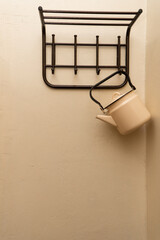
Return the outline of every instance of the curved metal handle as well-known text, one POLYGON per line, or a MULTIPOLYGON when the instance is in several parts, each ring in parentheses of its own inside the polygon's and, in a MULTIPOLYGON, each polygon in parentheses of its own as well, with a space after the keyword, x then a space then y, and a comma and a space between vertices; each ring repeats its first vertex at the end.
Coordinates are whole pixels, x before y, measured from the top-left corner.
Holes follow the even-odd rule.
POLYGON ((102 106, 100 102, 95 99, 92 94, 93 89, 97 88, 97 87, 106 81, 118 74, 122 74, 126 76, 126 80, 129 84, 132 89, 134 90, 136 89, 135 87, 131 82, 130 78, 128 74, 122 70, 119 70, 112 74, 107 77, 94 85, 90 90, 90 96, 92 100, 100 106, 101 110, 103 110, 107 108, 107 106, 105 107, 102 106))

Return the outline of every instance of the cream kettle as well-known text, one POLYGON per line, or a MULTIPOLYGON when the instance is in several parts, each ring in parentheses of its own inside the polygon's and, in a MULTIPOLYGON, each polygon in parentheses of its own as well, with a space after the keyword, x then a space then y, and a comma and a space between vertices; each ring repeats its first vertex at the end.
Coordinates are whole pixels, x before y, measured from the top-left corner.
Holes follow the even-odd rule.
POLYGON ((149 112, 143 103, 137 95, 135 86, 133 86, 127 73, 121 70, 119 71, 118 71, 101 81, 95 85, 90 89, 90 96, 92 100, 98 104, 103 112, 103 114, 101 115, 97 115, 97 119, 99 119, 112 125, 116 127, 121 134, 124 135, 128 134, 132 132, 147 122, 148 122, 151 117, 150 113, 149 112), (121 93, 115 92, 113 95, 113 102, 104 108, 93 96, 92 94, 92 90, 109 79, 110 78, 119 73, 123 74, 126 76, 126 80, 129 84, 131 86, 132 90, 122 95, 119 94, 121 93), (107 109, 107 112, 104 111, 107 109))

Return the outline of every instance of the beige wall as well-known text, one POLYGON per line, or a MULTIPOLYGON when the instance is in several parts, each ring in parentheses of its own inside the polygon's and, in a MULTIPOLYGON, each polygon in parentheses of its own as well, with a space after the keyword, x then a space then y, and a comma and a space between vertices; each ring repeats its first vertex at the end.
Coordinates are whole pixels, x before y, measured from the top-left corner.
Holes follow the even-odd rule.
MULTIPOLYGON (((144 99, 145 79, 145 37, 146 15, 146 0, 129 2, 125 0, 73 1, 60 1, 56 0, 38 1, 3 0, 0 4, 1 8, 0 24, 1 28, 0 41, 1 48, 0 57, 1 76, 0 81, 0 130, 1 134, 0 143, 0 155, 1 205, 0 224, 1 228, 0 235, 0 240, 84 240, 114 240, 118 239, 125 240, 146 240, 146 180, 145 176, 146 142, 145 129, 143 128, 128 136, 120 136, 116 129, 96 120, 95 115, 100 112, 98 108, 89 98, 88 91, 68 91, 50 89, 43 83, 41 73, 41 28, 37 7, 41 5, 49 9, 116 10, 128 10, 135 11, 141 8, 145 11, 134 27, 131 36, 132 43, 131 48, 131 74, 133 82, 137 87, 139 95, 144 99)), ((96 36, 96 30, 91 31, 85 30, 86 36, 82 30, 78 29, 78 33, 82 38, 96 36)), ((62 77, 69 81, 71 72, 65 73, 61 71, 62 77)), ((63 31, 57 30, 57 39, 63 37, 66 27, 63 31)), ((105 33, 101 27, 100 35, 106 34, 111 39, 110 33, 105 33)), ((86 72, 87 80, 90 73, 86 72)), ((78 76, 84 73, 80 71, 78 76)), ((71 28, 70 34, 74 33, 71 28)), ((96 82, 95 74, 92 73, 96 82)), ((69 34, 65 34, 67 39, 69 34)), ((154 78, 154 82, 159 80, 154 78)))
POLYGON ((147 171, 148 205, 148 240, 159 240, 160 236, 160 189, 159 185, 160 181, 160 147, 159 149, 160 141, 160 113, 159 109, 160 97, 159 91, 160 87, 159 74, 160 45, 160 30, 159 26, 160 18, 159 12, 160 6, 160 2, 157 0, 148 0, 147 30, 147 47, 146 70, 146 77, 147 81, 146 90, 146 97, 148 108, 150 109, 153 119, 151 123, 148 128, 147 135, 147 171))

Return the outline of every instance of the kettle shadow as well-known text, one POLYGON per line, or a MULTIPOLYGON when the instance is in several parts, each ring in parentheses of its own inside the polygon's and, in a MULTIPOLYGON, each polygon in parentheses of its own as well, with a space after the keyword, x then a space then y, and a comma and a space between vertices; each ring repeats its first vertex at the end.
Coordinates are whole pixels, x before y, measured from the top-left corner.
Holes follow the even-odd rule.
POLYGON ((116 148, 116 153, 123 154, 123 152, 125 156, 131 156, 130 160, 133 157, 135 159, 133 156, 135 156, 137 161, 141 159, 139 159, 141 155, 145 156, 146 154, 146 129, 149 129, 152 133, 153 123, 151 120, 149 122, 137 129, 133 132, 126 135, 121 135, 115 127, 107 124, 101 128, 101 131, 103 131, 103 135, 106 135, 106 141, 105 139, 106 144, 114 145, 115 150, 116 148))

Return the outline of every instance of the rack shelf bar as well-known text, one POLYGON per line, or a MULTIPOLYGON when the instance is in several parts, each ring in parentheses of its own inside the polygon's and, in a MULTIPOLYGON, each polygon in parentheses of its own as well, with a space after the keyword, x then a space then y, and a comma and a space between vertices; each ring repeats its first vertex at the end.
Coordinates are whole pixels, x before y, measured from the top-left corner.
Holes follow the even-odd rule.
POLYGON ((91 18, 87 17, 66 17, 60 16, 62 17, 58 16, 53 16, 55 17, 51 16, 44 16, 44 19, 60 19, 73 20, 71 19, 78 20, 96 20, 103 21, 101 20, 113 21, 111 20, 116 21, 130 21, 134 19, 132 18, 97 18, 93 17, 95 18, 91 17, 93 18, 89 17, 91 18))
POLYGON ((112 23, 82 23, 68 22, 45 22, 45 24, 52 25, 75 25, 90 26, 129 26, 129 24, 112 23))
MULTIPOLYGON (((64 10, 44 10, 42 9, 43 14, 44 13, 60 13, 75 14, 109 14, 116 15, 114 14, 119 15, 136 15, 138 12, 133 11, 135 12, 121 11, 80 11, 64 10)), ((40 8, 42 7, 38 7, 40 8)), ((38 9, 40 10, 41 10, 41 9, 38 9)))

